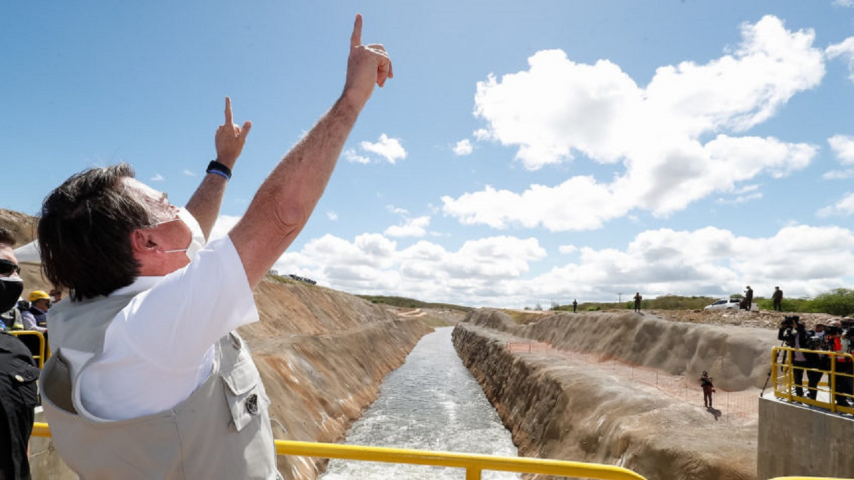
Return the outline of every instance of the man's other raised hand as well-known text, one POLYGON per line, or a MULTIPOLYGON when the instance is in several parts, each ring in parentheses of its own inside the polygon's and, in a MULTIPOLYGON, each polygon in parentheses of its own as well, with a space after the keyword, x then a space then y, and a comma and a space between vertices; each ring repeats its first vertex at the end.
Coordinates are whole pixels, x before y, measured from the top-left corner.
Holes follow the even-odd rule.
POLYGON ((354 27, 351 37, 346 81, 343 96, 355 102, 360 110, 371 96, 374 84, 383 87, 387 79, 393 78, 393 71, 391 59, 382 44, 375 44, 363 45, 361 40, 363 20, 361 14, 356 14, 354 27))
POLYGON ((242 127, 233 123, 233 117, 230 97, 225 97, 225 119, 224 124, 219 126, 215 135, 215 144, 217 155, 217 160, 232 170, 237 159, 240 155, 252 125, 250 121, 246 121, 242 127))

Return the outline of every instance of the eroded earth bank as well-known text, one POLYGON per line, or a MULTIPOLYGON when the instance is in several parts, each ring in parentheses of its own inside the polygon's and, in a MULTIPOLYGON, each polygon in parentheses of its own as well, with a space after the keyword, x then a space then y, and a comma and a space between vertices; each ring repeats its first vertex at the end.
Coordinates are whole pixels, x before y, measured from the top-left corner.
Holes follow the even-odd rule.
POLYGON ((474 312, 454 329, 454 344, 465 365, 479 381, 524 456, 603 463, 626 467, 652 480, 724 480, 756 479, 757 431, 755 416, 725 423, 704 408, 699 387, 694 401, 677 398, 653 386, 631 381, 593 363, 580 364, 565 359, 567 352, 588 352, 658 371, 664 376, 681 376, 692 385, 705 369, 715 378, 719 399, 722 391, 741 391, 753 402, 768 375, 768 353, 776 341, 774 330, 730 326, 724 327, 673 322, 649 315, 621 311, 550 315, 528 325, 517 325, 510 316, 501 311, 484 309, 474 312), (514 342, 551 342, 550 350, 512 353, 508 346, 514 342))

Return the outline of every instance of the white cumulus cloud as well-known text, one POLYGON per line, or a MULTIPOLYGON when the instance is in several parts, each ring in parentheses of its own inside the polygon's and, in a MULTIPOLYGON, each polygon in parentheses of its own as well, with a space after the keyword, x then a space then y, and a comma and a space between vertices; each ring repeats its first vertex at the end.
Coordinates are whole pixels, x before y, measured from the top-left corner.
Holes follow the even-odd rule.
POLYGON ((377 142, 372 143, 367 141, 360 142, 360 146, 363 150, 377 155, 385 159, 388 163, 395 164, 397 160, 401 160, 406 158, 407 154, 399 139, 389 137, 385 134, 381 134, 377 142))
POLYGON ((828 139, 828 142, 837 159, 844 165, 854 165, 854 137, 845 135, 836 135, 828 139))
POLYGON ((470 155, 473 151, 473 147, 471 141, 468 139, 463 139, 456 143, 452 151, 458 156, 463 156, 470 155))
POLYGON ((385 230, 384 234, 391 237, 423 237, 426 233, 426 229, 429 225, 430 221, 430 216, 422 216, 416 218, 406 219, 403 225, 391 226, 385 230))
POLYGON ((721 296, 742 292, 745 285, 751 285, 759 296, 768 296, 778 284, 789 297, 808 297, 851 284, 850 266, 854 260, 854 232, 845 228, 790 225, 767 237, 750 238, 712 227, 683 231, 668 229, 649 230, 639 233, 627 245, 599 249, 582 245, 558 246, 560 258, 556 263, 535 238, 496 236, 466 241, 454 251, 423 239, 405 249, 384 235, 364 234, 349 240, 329 235, 309 241, 301 250, 284 254, 274 267, 283 272, 297 272, 331 287, 352 293, 394 295, 466 305, 520 308, 535 299, 546 305, 551 300, 569 304, 574 297, 581 301, 614 301, 618 294, 639 291, 648 299, 667 294, 721 296), (531 276, 532 265, 546 260, 559 266, 531 276))
POLYGON ((343 155, 346 160, 351 163, 366 164, 370 164, 370 158, 364 156, 358 155, 354 149, 348 149, 343 152, 343 155))
POLYGON ((274 267, 283 272, 297 271, 326 285, 352 293, 367 294, 391 294, 428 300, 439 299, 467 305, 520 305, 526 297, 526 293, 517 291, 522 277, 530 271, 530 263, 545 259, 546 253, 535 238, 524 239, 506 236, 490 237, 467 241, 456 251, 449 251, 437 244, 422 240, 407 248, 399 249, 396 242, 377 234, 363 234, 350 241, 330 235, 309 241, 299 252, 290 252, 283 255, 274 267))
POLYGON ((605 222, 628 214, 634 209, 647 210, 658 216, 667 216, 713 193, 737 195, 739 184, 766 175, 776 179, 808 166, 817 153, 818 146, 783 141, 772 137, 740 136, 749 129, 771 118, 795 94, 818 86, 825 73, 824 52, 812 46, 816 36, 812 30, 789 31, 777 17, 766 16, 756 23, 742 25, 742 43, 729 54, 702 64, 687 62, 659 68, 648 85, 643 88, 611 61, 601 60, 592 65, 575 63, 561 50, 540 51, 528 59, 530 69, 477 83, 474 114, 488 123, 482 135, 507 146, 517 147, 516 158, 526 169, 535 170, 548 165, 578 160, 579 153, 592 162, 622 166, 617 175, 604 181, 590 176, 575 176, 553 186, 533 185, 521 194, 488 186, 481 191, 443 197, 443 211, 467 224, 486 224, 500 229, 514 224, 529 227, 541 225, 551 230, 576 230, 600 228, 605 222))
POLYGON ((623 249, 581 247, 579 261, 558 267, 530 281, 530 289, 538 292, 541 299, 555 298, 587 300, 616 299, 618 293, 640 291, 647 298, 668 294, 686 295, 726 296, 742 292, 745 285, 751 285, 759 296, 769 297, 775 286, 780 285, 787 295, 793 297, 809 297, 849 284, 852 276, 847 272, 846 262, 854 261, 854 232, 838 227, 817 227, 794 225, 780 229, 774 236, 755 238, 737 236, 728 231, 711 227, 690 231, 677 231, 668 229, 652 230, 640 233, 623 249))
POLYGON ((226 236, 231 229, 237 224, 241 217, 237 216, 220 215, 217 219, 212 229, 209 240, 226 236))
POLYGON ((820 217, 841 216, 845 216, 854 214, 854 193, 847 193, 838 201, 833 205, 820 209, 815 213, 820 217))
POLYGON ((832 59, 835 58, 840 57, 848 62, 849 76, 850 80, 854 81, 854 37, 848 37, 842 42, 829 46, 825 51, 828 57, 832 59))

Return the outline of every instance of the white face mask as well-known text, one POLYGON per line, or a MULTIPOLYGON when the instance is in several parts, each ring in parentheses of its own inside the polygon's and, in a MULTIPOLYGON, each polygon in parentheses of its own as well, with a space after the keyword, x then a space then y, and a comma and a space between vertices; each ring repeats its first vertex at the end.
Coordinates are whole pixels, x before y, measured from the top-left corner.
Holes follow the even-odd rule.
POLYGON ((192 235, 189 245, 183 249, 167 250, 163 253, 184 252, 191 263, 194 260, 197 254, 206 244, 206 240, 203 232, 197 221, 189 211, 182 207, 178 209, 178 218, 163 223, 180 220, 188 227, 192 235))

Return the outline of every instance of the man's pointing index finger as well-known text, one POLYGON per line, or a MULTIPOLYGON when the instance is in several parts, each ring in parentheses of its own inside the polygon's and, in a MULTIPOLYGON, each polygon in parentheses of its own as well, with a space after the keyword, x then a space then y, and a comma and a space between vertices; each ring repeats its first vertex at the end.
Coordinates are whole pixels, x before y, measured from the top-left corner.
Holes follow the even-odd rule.
POLYGON ((233 125, 233 120, 230 97, 226 96, 225 101, 225 121, 224 125, 229 126, 233 125))
POLYGON ((353 32, 351 36, 351 48, 359 46, 363 43, 361 42, 362 22, 362 17, 360 13, 357 13, 356 15, 353 32))

